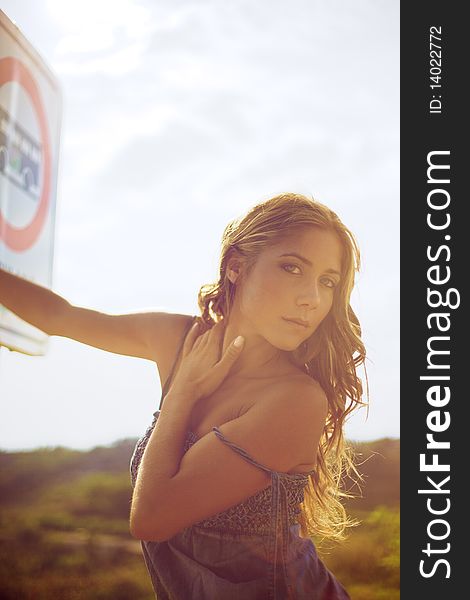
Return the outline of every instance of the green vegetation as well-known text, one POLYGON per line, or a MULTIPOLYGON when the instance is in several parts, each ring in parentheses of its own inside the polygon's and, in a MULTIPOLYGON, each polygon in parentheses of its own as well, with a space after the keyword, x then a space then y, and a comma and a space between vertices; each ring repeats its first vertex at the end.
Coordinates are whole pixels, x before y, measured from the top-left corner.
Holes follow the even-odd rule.
MULTIPOLYGON (((155 597, 141 553, 140 543, 131 537, 127 528, 131 496, 129 464, 135 440, 124 440, 109 447, 100 447, 87 452, 58 448, 14 453, 0 452, 0 600, 151 600, 155 597)), ((351 515, 360 521, 360 525, 352 529, 346 542, 334 545, 314 540, 321 557, 348 590, 353 600, 394 600, 399 598, 399 440, 386 439, 368 443, 355 444, 364 477, 363 496, 347 500, 347 508, 351 515)), ((347 480, 344 487, 356 495, 359 491, 347 480)))
POLYGON ((365 443, 356 443, 354 447, 359 471, 364 479, 360 485, 362 493, 351 479, 344 482, 344 489, 355 496, 345 502, 348 514, 359 522, 358 526, 349 530, 346 542, 333 545, 327 542, 315 541, 319 554, 325 563, 344 585, 354 600, 398 600, 400 596, 399 560, 400 556, 400 526, 399 513, 400 491, 400 451, 399 440, 386 438, 381 440, 365 443))

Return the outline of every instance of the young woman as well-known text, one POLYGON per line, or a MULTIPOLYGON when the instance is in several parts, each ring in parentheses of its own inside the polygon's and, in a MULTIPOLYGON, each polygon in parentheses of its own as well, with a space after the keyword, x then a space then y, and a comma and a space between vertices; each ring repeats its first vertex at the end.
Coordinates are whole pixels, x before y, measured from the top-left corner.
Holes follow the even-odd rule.
POLYGON ((129 525, 132 535, 139 540, 158 600, 348 599, 350 595, 318 558, 311 534, 340 538, 349 522, 341 501, 340 481, 345 471, 354 467, 343 439, 344 418, 361 402, 362 386, 355 369, 366 359, 358 321, 349 303, 360 255, 353 236, 330 208, 299 194, 282 194, 255 206, 243 217, 228 224, 223 235, 218 282, 200 288, 198 298, 200 317, 159 312, 112 316, 73 306, 53 292, 0 271, 0 302, 23 318, 51 335, 65 336, 108 351, 155 360, 163 386, 160 407, 144 436, 138 441, 131 461, 132 501, 129 525))

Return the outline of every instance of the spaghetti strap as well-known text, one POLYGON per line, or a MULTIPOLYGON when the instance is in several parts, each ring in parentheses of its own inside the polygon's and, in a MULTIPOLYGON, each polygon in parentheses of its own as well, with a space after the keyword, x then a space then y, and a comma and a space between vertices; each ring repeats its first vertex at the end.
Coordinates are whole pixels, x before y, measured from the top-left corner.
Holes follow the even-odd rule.
POLYGON ((255 460, 248 452, 233 442, 227 439, 217 426, 213 426, 212 430, 220 440, 230 447, 236 452, 242 456, 245 460, 271 474, 273 473, 273 470, 255 460))
POLYGON ((313 470, 306 472, 286 473, 281 471, 276 471, 262 464, 255 459, 245 450, 233 442, 227 439, 227 437, 222 433, 218 427, 214 426, 212 430, 219 439, 239 454, 246 460, 252 464, 271 474, 274 474, 292 479, 299 479, 304 478, 315 472, 315 470, 313 470))
MULTIPOLYGON (((287 573, 287 559, 288 535, 289 527, 287 501, 286 478, 291 479, 306 479, 310 473, 297 473, 289 474, 273 470, 255 460, 248 452, 233 442, 227 439, 217 426, 213 426, 212 430, 218 438, 249 462, 270 474, 271 480, 271 506, 270 508, 271 516, 270 554, 273 559, 270 568, 271 589, 276 590, 276 575, 279 568, 284 569, 284 573, 287 573), (278 564, 278 558, 280 554, 280 564, 278 564)), ((289 594, 289 598, 293 597, 289 594)))
MULTIPOLYGON (((212 427, 212 431, 218 439, 247 461, 270 474, 271 485, 229 509, 190 526, 166 541, 141 541, 144 557, 155 591, 161 600, 172 598, 179 599, 192 597, 203 598, 265 598, 270 600, 310 598, 320 600, 352 600, 346 591, 320 560, 312 540, 299 538, 299 525, 300 504, 304 499, 303 491, 307 483, 309 473, 284 473, 273 470, 255 460, 248 452, 227 438, 218 427, 212 427)), ((137 443, 130 466, 132 484, 135 488, 139 465, 160 411, 156 411, 154 421, 137 443)))
POLYGON ((163 385, 162 390, 160 401, 159 409, 153 414, 155 418, 160 411, 162 406, 163 400, 167 392, 173 377, 175 368, 177 363, 185 341, 187 335, 194 322, 197 318, 197 316, 193 316, 189 325, 185 330, 179 344, 175 359, 171 368, 170 373, 163 385))

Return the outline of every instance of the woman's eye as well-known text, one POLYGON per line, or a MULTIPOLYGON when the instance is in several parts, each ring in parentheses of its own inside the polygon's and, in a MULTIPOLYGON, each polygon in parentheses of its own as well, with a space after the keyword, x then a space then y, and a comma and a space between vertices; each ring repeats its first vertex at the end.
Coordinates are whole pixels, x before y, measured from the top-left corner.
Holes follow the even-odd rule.
POLYGON ((332 288, 332 289, 336 287, 337 284, 336 281, 328 278, 326 279, 324 279, 324 284, 325 282, 326 287, 332 288))
MULTIPOLYGON (((286 264, 282 265, 282 267, 283 269, 290 273, 293 273, 293 272, 294 271, 289 268, 292 267, 294 268, 292 269, 299 269, 299 267, 297 265, 293 264, 286 264)), ((298 274, 296 273, 294 273, 294 274, 298 274)))
MULTIPOLYGON (((289 273, 295 274, 299 274, 301 273, 301 269, 298 265, 290 263, 282 264, 282 268, 289 273), (297 271, 293 270, 297 269, 297 271)), ((327 278, 323 278, 322 283, 327 287, 331 289, 334 289, 337 285, 337 281, 333 279, 327 278)))

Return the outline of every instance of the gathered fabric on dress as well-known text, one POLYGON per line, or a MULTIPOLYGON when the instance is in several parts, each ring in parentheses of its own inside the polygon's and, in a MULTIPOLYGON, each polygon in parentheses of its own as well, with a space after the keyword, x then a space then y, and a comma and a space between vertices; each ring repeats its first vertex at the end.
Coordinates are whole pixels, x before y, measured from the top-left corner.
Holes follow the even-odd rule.
MULTIPOLYGON (((273 470, 255 460, 244 449, 227 439, 217 426, 211 430, 217 438, 247 461, 270 474, 271 484, 242 502, 182 530, 168 540, 161 542, 141 540, 141 545, 145 562, 158 600, 350 600, 349 594, 318 557, 313 540, 300 536, 299 512, 310 473, 284 473, 273 470)), ((137 443, 130 464, 131 483, 134 488, 143 453, 160 414, 158 409, 150 426, 137 443)), ((184 447, 185 453, 199 438, 189 430, 184 447)), ((166 387, 173 373, 176 362, 162 392, 161 405, 166 387)))

